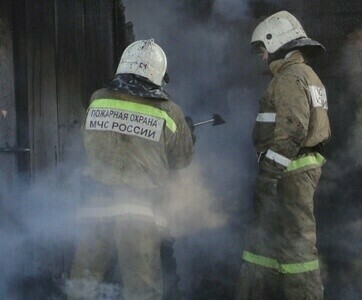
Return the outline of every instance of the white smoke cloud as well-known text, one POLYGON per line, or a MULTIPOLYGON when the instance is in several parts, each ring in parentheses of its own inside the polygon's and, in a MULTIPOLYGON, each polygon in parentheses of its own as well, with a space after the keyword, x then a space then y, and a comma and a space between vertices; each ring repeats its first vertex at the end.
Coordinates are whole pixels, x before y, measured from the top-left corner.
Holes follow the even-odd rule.
POLYGON ((251 140, 251 133, 257 111, 258 102, 259 84, 266 82, 265 78, 254 78, 251 74, 257 74, 255 65, 247 63, 252 58, 249 47, 251 31, 250 18, 248 14, 248 1, 222 0, 212 1, 212 10, 203 12, 206 17, 197 18, 199 11, 182 1, 161 1, 124 0, 127 21, 133 21, 136 40, 152 37, 165 51, 168 58, 168 71, 170 75, 170 83, 165 87, 176 103, 184 109, 185 115, 191 115, 195 121, 200 121, 211 117, 212 113, 220 113, 227 123, 218 127, 204 126, 196 129, 197 139, 194 159, 190 167, 180 172, 179 179, 171 183, 169 215, 171 233, 176 236, 175 251, 182 287, 189 297, 202 279, 207 276, 231 286, 236 282, 229 283, 222 273, 227 269, 230 273, 239 271, 241 250, 241 236, 247 222, 255 169, 255 156, 251 140), (249 80, 253 80, 252 87, 249 80))
POLYGON ((172 180, 168 187, 168 196, 166 196, 167 201, 169 201, 168 209, 169 219, 169 225, 173 234, 177 237, 194 234, 204 229, 219 227, 225 225, 227 221, 227 218, 223 212, 217 210, 217 200, 212 189, 206 186, 200 167, 196 165, 191 165, 189 168, 182 170, 176 175, 177 179, 172 180))

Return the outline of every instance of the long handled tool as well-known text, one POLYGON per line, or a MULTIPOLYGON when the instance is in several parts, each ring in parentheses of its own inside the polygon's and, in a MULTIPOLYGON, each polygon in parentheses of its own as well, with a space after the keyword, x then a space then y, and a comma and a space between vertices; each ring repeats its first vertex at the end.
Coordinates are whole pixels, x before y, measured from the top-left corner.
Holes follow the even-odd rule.
POLYGON ((213 114, 213 115, 212 119, 207 120, 198 122, 193 124, 194 126, 194 127, 210 123, 212 123, 212 126, 217 126, 225 123, 224 119, 218 114, 213 114))

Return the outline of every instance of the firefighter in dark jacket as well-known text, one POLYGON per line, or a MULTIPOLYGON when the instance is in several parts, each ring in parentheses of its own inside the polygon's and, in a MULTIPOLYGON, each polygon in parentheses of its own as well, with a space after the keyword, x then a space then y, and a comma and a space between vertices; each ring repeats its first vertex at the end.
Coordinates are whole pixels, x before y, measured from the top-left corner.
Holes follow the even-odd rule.
POLYGON ((325 162, 323 155, 323 145, 330 137, 330 127, 327 112, 328 107, 325 87, 311 67, 306 62, 305 58, 321 54, 325 51, 322 45, 308 37, 297 19, 287 11, 281 11, 267 18, 256 27, 251 40, 253 49, 258 51, 267 62, 274 76, 260 102, 260 108, 253 134, 253 141, 258 154, 259 172, 255 185, 253 222, 247 236, 243 254, 244 263, 242 267, 237 290, 237 299, 323 299, 323 292, 316 243, 316 224, 313 209, 313 198, 321 173, 321 167, 325 162))
POLYGON ((161 227, 166 226, 166 221, 158 208, 162 194, 161 189, 170 174, 170 170, 183 168, 189 165, 193 151, 192 135, 186 123, 181 108, 171 101, 170 97, 162 88, 167 66, 167 60, 164 51, 152 40, 135 41, 124 51, 114 79, 108 86, 97 91, 92 95, 84 127, 84 141, 87 157, 85 174, 92 183, 88 187, 84 203, 79 215, 81 220, 87 224, 87 228, 81 237, 76 249, 75 259, 71 271, 71 287, 68 294, 72 298, 84 297, 88 299, 100 297, 102 284, 115 253, 117 257, 122 281, 122 295, 124 299, 163 299, 163 278, 160 255, 161 227), (86 295, 81 295, 76 283, 86 279, 91 283, 86 295))

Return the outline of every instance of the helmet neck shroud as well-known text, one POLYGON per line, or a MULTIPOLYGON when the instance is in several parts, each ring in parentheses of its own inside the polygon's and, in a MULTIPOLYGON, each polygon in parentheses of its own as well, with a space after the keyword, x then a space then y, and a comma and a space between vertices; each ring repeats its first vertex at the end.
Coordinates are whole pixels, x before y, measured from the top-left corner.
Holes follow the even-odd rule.
POLYGON ((325 51, 325 47, 321 44, 309 38, 300 38, 289 42, 281 47, 274 53, 269 53, 268 63, 270 64, 272 62, 276 60, 283 59, 284 59, 286 55, 290 52, 294 50, 299 50, 303 55, 304 56, 309 59, 312 58, 322 55, 325 51))

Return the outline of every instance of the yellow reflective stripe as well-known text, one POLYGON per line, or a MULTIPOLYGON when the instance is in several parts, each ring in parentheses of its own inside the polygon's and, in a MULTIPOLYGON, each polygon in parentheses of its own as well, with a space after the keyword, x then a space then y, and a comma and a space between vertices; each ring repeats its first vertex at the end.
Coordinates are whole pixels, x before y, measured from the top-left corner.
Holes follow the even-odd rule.
POLYGON ((322 166, 326 161, 324 157, 320 154, 318 153, 314 153, 312 154, 307 154, 300 157, 295 160, 292 161, 288 166, 286 170, 286 172, 296 170, 305 167, 305 166, 314 165, 322 166))
POLYGON ((246 261, 266 267, 276 269, 278 270, 279 268, 279 264, 277 260, 270 258, 253 254, 253 253, 246 251, 244 251, 243 255, 243 259, 246 261))
POLYGON ((270 258, 254 254, 245 250, 243 254, 243 259, 248 262, 274 269, 281 273, 289 274, 293 274, 307 272, 319 269, 319 264, 318 260, 303 263, 281 264, 275 259, 270 258))
POLYGON ((318 260, 316 260, 314 261, 307 262, 303 263, 285 264, 280 264, 280 272, 283 273, 290 273, 294 274, 297 273, 301 273, 316 270, 319 268, 319 264, 318 260))
POLYGON ((133 102, 115 99, 96 99, 91 103, 90 108, 106 108, 121 109, 132 112, 145 114, 148 115, 164 119, 166 122, 166 126, 174 133, 177 129, 177 125, 169 115, 164 111, 160 109, 155 107, 133 102))

